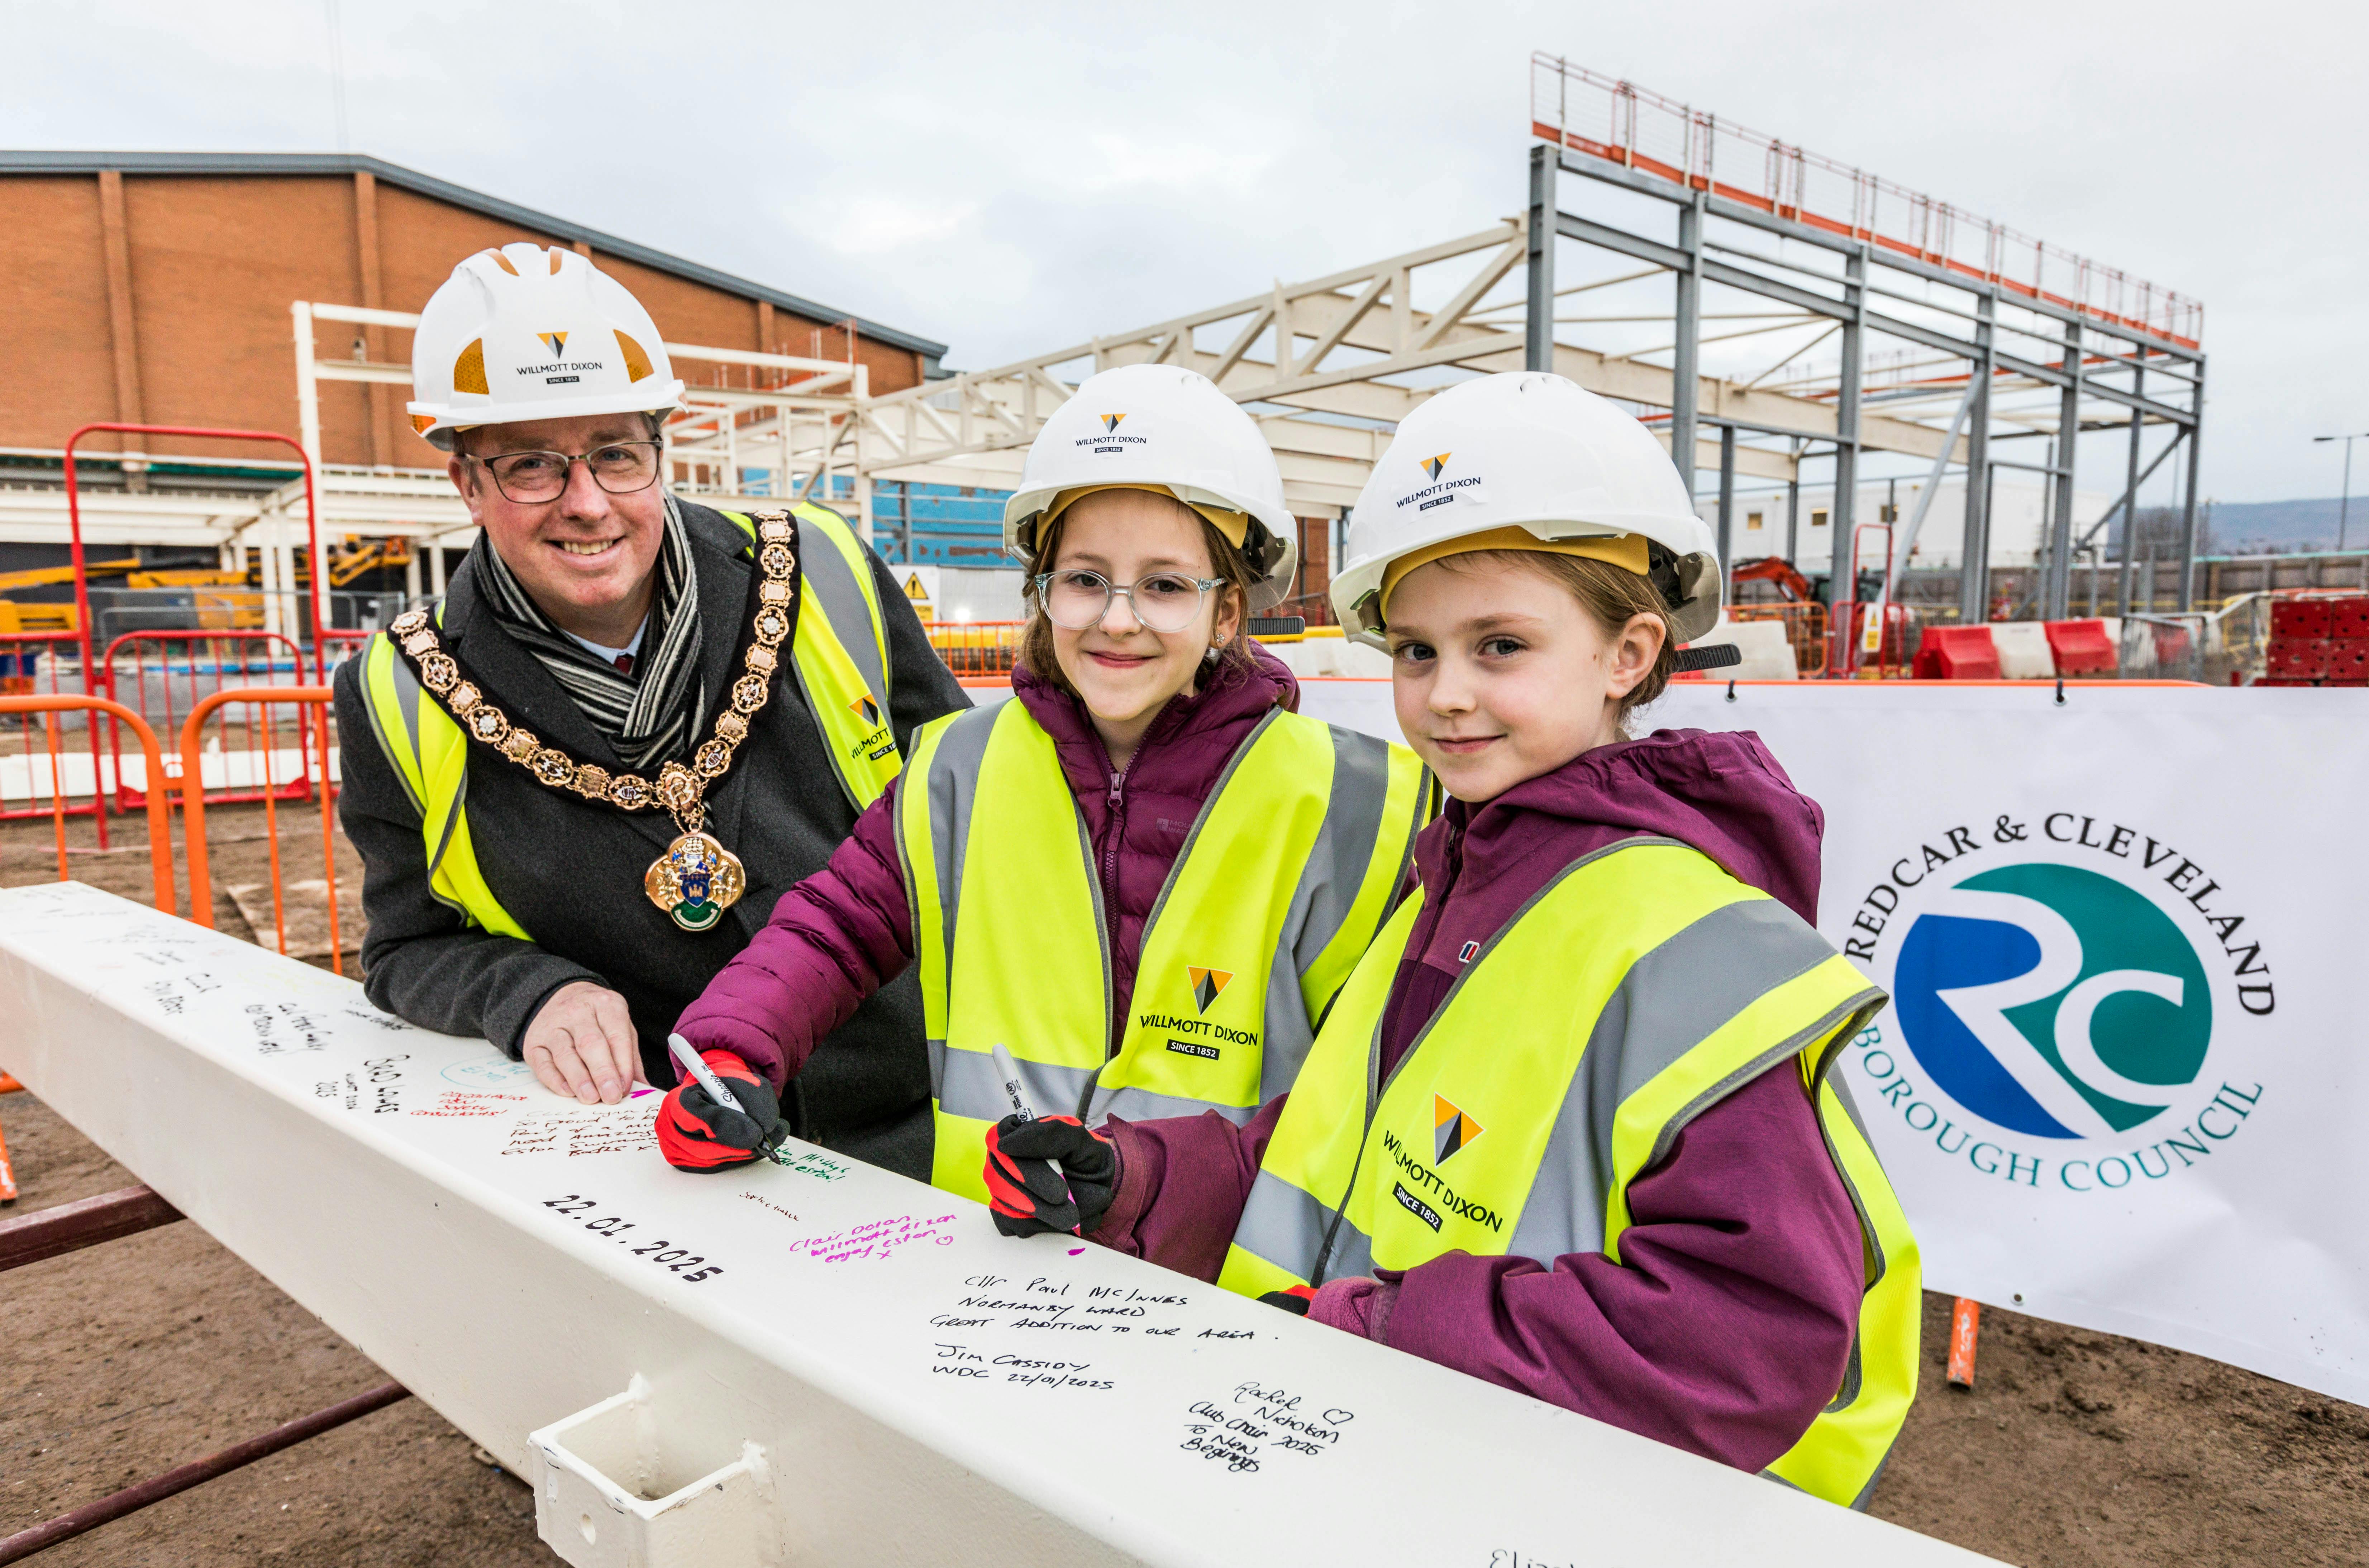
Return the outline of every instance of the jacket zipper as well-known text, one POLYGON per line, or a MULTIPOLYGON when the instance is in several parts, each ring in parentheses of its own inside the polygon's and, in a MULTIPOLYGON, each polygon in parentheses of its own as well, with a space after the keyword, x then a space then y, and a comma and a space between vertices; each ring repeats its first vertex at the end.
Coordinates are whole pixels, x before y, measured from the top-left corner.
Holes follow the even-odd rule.
MULTIPOLYGON (((1106 799, 1105 838, 1101 870, 1106 950, 1116 955, 1118 942, 1118 862, 1124 825, 1126 769, 1114 769, 1110 776, 1106 799)), ((1106 1021, 1106 1059, 1116 1054, 1122 1032, 1115 985, 1110 991, 1111 1014, 1106 1021)))

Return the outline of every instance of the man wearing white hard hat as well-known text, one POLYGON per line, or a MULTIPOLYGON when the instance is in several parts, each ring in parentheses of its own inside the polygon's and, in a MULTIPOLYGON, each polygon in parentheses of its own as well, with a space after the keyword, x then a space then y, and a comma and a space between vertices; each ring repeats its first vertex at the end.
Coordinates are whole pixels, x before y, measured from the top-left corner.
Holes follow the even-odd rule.
MULTIPOLYGON (((437 449, 482 534, 438 606, 408 612, 337 673, 345 765, 340 818, 365 861, 365 986, 373 1002, 420 1025, 487 1038, 527 1063, 547 1087, 588 1103, 624 1099, 638 1077, 663 1088, 676 1080, 665 1040, 677 1013, 762 924, 779 893, 818 866, 901 767, 903 745, 921 722, 968 705, 884 567, 838 515, 815 505, 730 514, 674 497, 664 481, 663 419, 682 403, 657 326, 628 292, 574 251, 518 243, 467 258, 429 302, 415 335, 413 425, 437 449)), ((927 1171, 930 1120, 919 992, 910 981, 885 989, 841 1024, 791 1104, 752 1096, 750 1117, 911 1173, 927 1171)))

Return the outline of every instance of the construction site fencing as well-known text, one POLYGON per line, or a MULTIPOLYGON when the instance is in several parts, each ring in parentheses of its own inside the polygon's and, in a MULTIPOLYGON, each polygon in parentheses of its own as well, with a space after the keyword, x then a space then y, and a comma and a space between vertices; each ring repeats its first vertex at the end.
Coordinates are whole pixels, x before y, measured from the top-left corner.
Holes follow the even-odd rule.
MULTIPOLYGON (((49 771, 49 815, 53 822, 56 860, 60 881, 71 878, 65 820, 72 813, 62 715, 68 714, 101 714, 134 737, 148 777, 163 777, 164 764, 156 734, 139 714, 111 700, 72 692, 0 697, 0 722, 38 723, 46 741, 37 761, 49 771)), ((156 791, 145 801, 156 908, 168 914, 175 912, 175 888, 169 795, 156 791)), ((94 795, 97 787, 95 755, 92 774, 94 795)), ((86 814, 96 807, 96 802, 80 809, 86 814)), ((43 814, 19 811, 17 817, 43 814)))
MULTIPOLYGON (((85 709, 17 708, 0 710, 0 820, 48 816, 59 811, 71 816, 98 815, 99 740, 85 709), (91 797, 77 803, 70 798, 77 794, 91 797), (70 786, 87 780, 80 790, 70 786)), ((80 644, 73 633, 0 635, 0 698, 13 699, 82 694, 80 644)))
MULTIPOLYGON (((242 706, 299 708, 296 727, 318 758, 335 758, 331 689, 326 686, 229 688, 207 695, 197 704, 183 725, 180 736, 181 794, 191 920, 211 929, 214 924, 211 864, 206 830, 207 791, 200 786, 206 757, 205 734, 209 719, 219 710, 242 706)), ((261 750, 259 797, 265 807, 273 945, 282 956, 289 954, 289 902, 277 807, 285 796, 274 780, 274 746, 261 750)), ((322 896, 326 909, 326 956, 333 971, 342 975, 343 938, 338 896, 336 795, 331 768, 325 763, 316 776, 323 859, 322 896)), ((249 916, 258 944, 263 939, 262 922, 249 916)))
POLYGON ((1825 604, 1812 603, 1738 604, 1728 606, 1728 619, 1738 622, 1775 621, 1783 624, 1797 670, 1805 675, 1817 673, 1823 666, 1827 646, 1828 615, 1825 604))
POLYGON ((924 629, 933 648, 956 678, 990 677, 1012 671, 1018 653, 1025 623, 1014 621, 963 623, 924 622, 924 629))
MULTIPOLYGON (((102 687, 112 700, 135 710, 158 732, 171 736, 207 696, 228 689, 300 681, 305 658, 300 644, 283 634, 265 631, 172 631, 130 632, 109 642, 101 662, 102 687)), ((284 800, 309 795, 317 760, 299 725, 293 746, 286 745, 269 708, 252 704, 237 713, 224 712, 206 757, 202 783, 212 804, 260 800, 272 789, 284 800)), ((120 738, 111 733, 108 749, 114 777, 110 780, 118 810, 134 810, 143 803, 154 774, 134 779, 121 754, 120 738)), ((182 763, 177 755, 166 761, 166 780, 180 781, 182 763)))

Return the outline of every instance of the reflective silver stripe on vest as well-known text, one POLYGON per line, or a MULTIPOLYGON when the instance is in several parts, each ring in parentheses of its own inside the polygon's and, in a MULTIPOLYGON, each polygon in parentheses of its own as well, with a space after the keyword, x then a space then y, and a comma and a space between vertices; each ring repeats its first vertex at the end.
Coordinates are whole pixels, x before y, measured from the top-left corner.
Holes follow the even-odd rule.
MULTIPOLYGON (((944 728, 933 750, 926 780, 904 775, 903 787, 925 787, 930 816, 931 850, 937 879, 942 954, 947 967, 948 1009, 951 1016, 951 975, 956 917, 971 813, 984 755, 1002 705, 963 712, 944 728)), ((942 1037, 928 1040, 933 1096, 943 1099, 946 1044, 942 1037)), ((985 1119, 1000 1119, 1010 1108, 997 1080, 998 1108, 985 1119)), ((910 865, 906 868, 909 903, 912 903, 915 885, 910 865)), ((928 916, 915 902, 910 913, 916 921, 928 916)), ((977 1116, 978 1110, 961 1110, 959 1114, 977 1116)))
POLYGON ((802 516, 798 518, 800 573, 805 586, 823 609, 839 641, 882 709, 882 725, 887 725, 890 692, 872 615, 863 588, 838 545, 823 533, 823 528, 802 516))
MULTIPOLYGON (((994 1122, 1013 1112, 1002 1074, 990 1053, 948 1047, 943 1041, 931 1041, 930 1055, 933 1091, 944 1113, 994 1122)), ((1029 1104, 1042 1115, 1070 1115, 1093 1089, 1096 1070, 1054 1065, 1015 1057, 1014 1062, 1029 1104)))
MULTIPOLYGON (((1388 800, 1390 757, 1385 742, 1328 725, 1334 755, 1333 786, 1323 817, 1280 928, 1276 951, 1270 963, 1264 1012, 1259 1104, 1288 1091, 1313 1044, 1315 1031, 1300 990, 1300 978, 1336 936, 1356 899, 1379 836, 1388 800)), ((1127 1089, 1099 1089, 1085 1118, 1093 1127, 1113 1115, 1141 1118, 1218 1112, 1237 1126, 1247 1125, 1258 1109, 1127 1089)), ((1238 767, 1283 713, 1279 708, 1269 713, 1237 750, 1200 810, 1142 930, 1146 944, 1200 832, 1238 767)))
POLYGON ((1237 1127, 1247 1126, 1258 1113, 1260 1105, 1236 1106, 1184 1097, 1165 1095, 1133 1086, 1117 1089, 1098 1088, 1089 1104, 1088 1124, 1096 1127, 1114 1115, 1133 1120, 1196 1116, 1213 1110, 1237 1127))
MULTIPOLYGON (((369 700, 367 665, 363 670, 363 692, 373 727, 402 787, 422 815, 423 830, 426 827, 427 802, 413 788, 409 774, 393 748, 407 744, 412 770, 418 772, 425 784, 427 767, 420 734, 419 709, 422 691, 408 660, 397 651, 388 659, 392 682, 406 734, 398 738, 383 729, 377 705, 369 700)), ((433 879, 464 818, 468 784, 465 754, 459 784, 441 825, 435 830, 435 849, 428 854, 426 869, 431 897, 460 912, 474 924, 475 916, 435 888, 433 879)))
MULTIPOLYGON (((1363 886, 1382 830, 1390 783, 1390 750, 1386 742, 1330 726, 1335 766, 1331 798, 1282 929, 1268 979, 1260 1092, 1262 1104, 1290 1090, 1313 1043, 1315 1029, 1299 982, 1340 932, 1363 886)), ((1412 843, 1411 835, 1401 853, 1400 881, 1412 843)))
MULTIPOLYGON (((1506 1252, 1551 1265, 1559 1255, 1602 1252, 1604 1218, 1613 1182, 1613 1126, 1621 1104, 1753 1002, 1834 956, 1832 946, 1777 900, 1758 898, 1727 905, 1697 920, 1635 961, 1598 1016, 1560 1112, 1506 1252)), ((1670 1118, 1640 1170, 1651 1170, 1694 1116, 1776 1064, 1788 1060, 1839 1020, 1841 1013, 1770 1046, 1670 1118)))
MULTIPOLYGON (((1865 1512, 1877 1484, 1888 1465, 1893 1450, 1889 1447, 1884 1457, 1879 1461, 1865 1485, 1848 1505, 1851 1511, 1865 1512)), ((1803 1489, 1771 1470, 1765 1470, 1757 1473, 1759 1478, 1768 1480, 1787 1489, 1811 1495, 1803 1489)), ((1898 1441, 1895 1434, 1894 1444, 1898 1441)))
POLYGON ((367 658, 360 672, 363 702, 383 752, 386 755, 398 782, 415 807, 424 818, 425 803, 412 781, 412 772, 425 773, 418 727, 418 706, 420 688, 406 658, 394 647, 389 636, 386 661, 406 735, 398 738, 387 732, 378 704, 371 699, 370 670, 367 658), (411 767, 406 769, 397 748, 407 744, 411 767))
POLYGON ((1374 1264, 1370 1239, 1334 1209, 1282 1178, 1263 1171, 1257 1174, 1232 1242, 1299 1279, 1319 1283, 1325 1278, 1347 1278, 1370 1274, 1374 1264), (1333 1241, 1330 1255, 1322 1255, 1328 1233, 1333 1241))

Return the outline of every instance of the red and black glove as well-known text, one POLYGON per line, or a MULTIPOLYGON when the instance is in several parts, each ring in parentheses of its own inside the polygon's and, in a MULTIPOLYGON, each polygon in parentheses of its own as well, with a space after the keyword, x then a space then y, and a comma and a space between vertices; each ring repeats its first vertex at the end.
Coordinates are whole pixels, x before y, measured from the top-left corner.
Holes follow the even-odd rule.
POLYGON ((1299 1285, 1281 1290, 1264 1293, 1257 1299, 1261 1302, 1303 1317, 1310 1313, 1315 1294, 1315 1288, 1307 1285, 1299 1285))
POLYGON ((739 1166, 766 1156, 789 1134, 773 1091, 740 1058, 726 1049, 708 1049, 701 1058, 738 1103, 721 1107, 696 1080, 687 1079, 667 1093, 658 1114, 657 1127, 661 1152, 670 1164, 684 1171, 711 1172, 739 1166))
POLYGON ((1114 1143, 1070 1116, 1029 1118, 1016 1114, 1000 1120, 987 1134, 984 1174, 997 1229, 1007 1236, 1019 1237, 1050 1230, 1082 1235, 1098 1224, 1116 1196, 1120 1164, 1114 1143))

